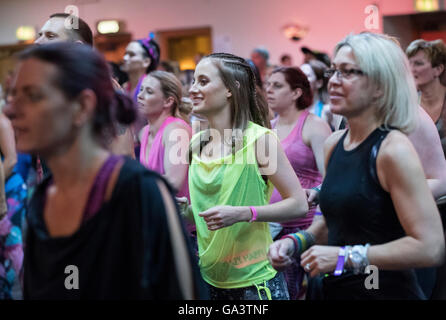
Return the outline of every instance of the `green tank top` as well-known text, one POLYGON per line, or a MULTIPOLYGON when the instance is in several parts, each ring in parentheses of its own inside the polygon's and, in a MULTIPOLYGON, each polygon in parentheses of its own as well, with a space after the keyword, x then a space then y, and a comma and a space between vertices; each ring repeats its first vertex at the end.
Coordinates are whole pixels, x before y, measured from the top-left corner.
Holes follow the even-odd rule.
MULTIPOLYGON (((214 231, 209 231, 203 218, 198 216, 199 213, 219 205, 242 206, 260 206, 268 204, 273 188, 271 183, 266 184, 259 171, 255 154, 255 141, 264 134, 272 134, 277 138, 271 130, 270 130, 250 122, 244 134, 243 147, 233 154, 219 159, 208 161, 201 159, 197 153, 193 153, 189 173, 189 184, 190 196, 197 232, 201 272, 205 281, 215 287, 227 289, 247 287, 273 278, 277 274, 267 259, 267 253, 272 240, 267 222, 242 222, 214 231)), ((201 132, 192 137, 191 143, 200 138, 201 132)))

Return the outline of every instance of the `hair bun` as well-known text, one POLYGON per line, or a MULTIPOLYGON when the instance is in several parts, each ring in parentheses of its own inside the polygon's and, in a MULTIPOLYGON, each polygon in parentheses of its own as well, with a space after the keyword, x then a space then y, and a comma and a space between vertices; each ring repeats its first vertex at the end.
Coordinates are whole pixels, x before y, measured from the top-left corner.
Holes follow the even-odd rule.
POLYGON ((137 110, 132 99, 123 93, 119 92, 120 91, 115 91, 115 102, 114 107, 115 109, 116 119, 119 123, 129 125, 135 121, 137 117, 137 110))

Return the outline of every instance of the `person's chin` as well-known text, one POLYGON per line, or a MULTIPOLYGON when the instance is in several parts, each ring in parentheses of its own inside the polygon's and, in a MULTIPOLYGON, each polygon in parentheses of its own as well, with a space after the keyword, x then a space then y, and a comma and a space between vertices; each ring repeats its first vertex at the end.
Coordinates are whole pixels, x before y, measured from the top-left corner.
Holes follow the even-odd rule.
POLYGON ((340 103, 336 103, 330 102, 330 111, 334 114, 342 115, 344 109, 342 104, 340 103))
POLYGON ((195 114, 202 115, 204 115, 205 111, 202 104, 196 104, 196 105, 194 104, 192 108, 192 112, 195 114))

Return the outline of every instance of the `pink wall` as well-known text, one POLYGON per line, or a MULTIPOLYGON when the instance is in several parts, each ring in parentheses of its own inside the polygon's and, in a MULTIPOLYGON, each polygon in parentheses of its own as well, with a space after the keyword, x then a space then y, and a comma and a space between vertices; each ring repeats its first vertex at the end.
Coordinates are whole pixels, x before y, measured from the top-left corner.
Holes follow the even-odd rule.
MULTIPOLYGON (((377 4, 380 16, 413 13, 413 0, 274 0, 126 0, 42 0, 38 1, 26 0, 5 1, 0 0, 0 44, 15 43, 15 31, 18 26, 26 24, 40 27, 50 13, 64 11, 65 5, 76 4, 80 10, 80 15, 93 27, 98 19, 119 18, 127 21, 128 29, 137 38, 146 36, 149 31, 208 26, 212 27, 214 51, 226 50, 247 57, 253 48, 262 44, 270 51, 271 63, 277 63, 281 53, 288 53, 292 55, 295 63, 301 63, 302 57, 299 48, 303 45, 330 53, 337 42, 350 32, 365 31, 364 23, 367 15, 364 11, 368 5, 377 4), (286 24, 295 22, 309 26, 309 33, 304 39, 296 43, 285 38, 279 29, 286 24)), ((380 29, 375 32, 382 31, 382 19, 380 19, 380 29)))

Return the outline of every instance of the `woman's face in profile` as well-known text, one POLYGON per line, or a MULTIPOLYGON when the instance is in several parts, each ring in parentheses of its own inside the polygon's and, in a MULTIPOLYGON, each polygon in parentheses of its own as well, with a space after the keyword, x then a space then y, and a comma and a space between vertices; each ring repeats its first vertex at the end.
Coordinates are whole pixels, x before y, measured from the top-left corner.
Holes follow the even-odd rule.
POLYGON ((413 57, 409 58, 412 73, 414 77, 417 86, 419 87, 432 82, 439 73, 437 72, 436 68, 432 67, 432 63, 426 54, 423 50, 419 50, 413 57))
POLYGON ((122 71, 127 73, 141 70, 145 71, 148 66, 149 66, 151 62, 150 58, 144 56, 144 50, 140 43, 136 41, 132 41, 127 46, 125 54, 123 58, 123 63, 121 67, 122 71))
POLYGON ((12 86, 10 102, 5 113, 10 117, 15 132, 17 148, 20 152, 35 154, 38 153, 43 155, 53 150, 64 147, 68 141, 72 141, 74 137, 74 130, 76 126, 74 124, 76 111, 79 110, 79 104, 75 99, 71 101, 67 98, 60 88, 55 85, 58 83, 58 75, 59 71, 55 65, 33 58, 29 58, 19 63, 12 86))

